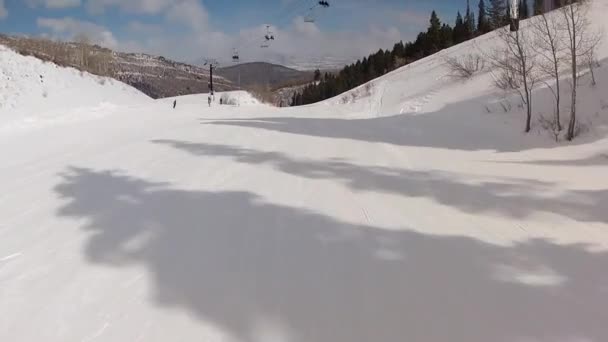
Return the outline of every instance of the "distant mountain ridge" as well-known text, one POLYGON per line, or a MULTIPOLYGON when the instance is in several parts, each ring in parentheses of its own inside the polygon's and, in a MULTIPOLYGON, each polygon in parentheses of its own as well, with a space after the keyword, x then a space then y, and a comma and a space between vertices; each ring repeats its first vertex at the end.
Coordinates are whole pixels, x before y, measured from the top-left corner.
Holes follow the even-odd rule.
MULTIPOLYGON (((0 43, 24 55, 28 55, 63 66, 71 67, 97 75, 111 77, 130 85, 154 99, 208 92, 210 79, 208 67, 174 61, 162 56, 156 56, 144 53, 131 53, 119 52, 95 45, 72 42, 61 42, 40 38, 21 36, 12 36, 0 34, 0 43), (84 58, 85 50, 88 57, 84 58)), ((244 89, 257 93, 267 93, 266 100, 278 105, 288 103, 282 98, 289 92, 311 83, 314 78, 314 70, 300 70, 273 63, 261 62, 250 62, 216 69, 214 73, 214 91, 224 91, 244 89)), ((321 67, 319 63, 310 62, 309 67, 318 66, 323 73, 331 68, 321 67)))
MULTIPOLYGON (((134 87, 153 98, 160 98, 208 92, 209 79, 209 69, 201 67, 178 62, 159 56, 155 56, 143 53, 128 53, 118 52, 95 45, 90 45, 78 43, 58 42, 45 39, 9 36, 0 34, 0 43, 14 50, 23 55, 29 55, 64 66, 72 67, 98 75, 112 77, 134 87), (86 51, 87 58, 83 57, 86 51)), ((219 76, 214 76, 214 90, 219 91, 234 90, 238 87, 228 80, 219 76)))
POLYGON ((217 74, 233 83, 239 85, 239 75, 241 87, 246 88, 257 86, 265 86, 273 89, 288 86, 312 82, 314 77, 314 71, 301 71, 286 67, 281 65, 263 62, 251 62, 217 69, 217 74))

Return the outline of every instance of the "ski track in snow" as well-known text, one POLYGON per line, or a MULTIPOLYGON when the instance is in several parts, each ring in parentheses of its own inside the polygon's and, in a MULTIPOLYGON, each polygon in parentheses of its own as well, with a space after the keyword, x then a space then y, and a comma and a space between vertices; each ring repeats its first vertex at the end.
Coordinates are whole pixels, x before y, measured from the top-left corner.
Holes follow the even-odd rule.
POLYGON ((398 113, 403 114, 415 114, 419 113, 424 110, 424 106, 430 103, 432 99, 436 96, 437 92, 436 91, 432 91, 427 94, 421 97, 410 100, 405 103, 398 113))
POLYGON ((23 254, 19 253, 16 253, 3 257, 0 258, 0 262, 11 261, 9 260, 15 259, 21 256, 23 254))

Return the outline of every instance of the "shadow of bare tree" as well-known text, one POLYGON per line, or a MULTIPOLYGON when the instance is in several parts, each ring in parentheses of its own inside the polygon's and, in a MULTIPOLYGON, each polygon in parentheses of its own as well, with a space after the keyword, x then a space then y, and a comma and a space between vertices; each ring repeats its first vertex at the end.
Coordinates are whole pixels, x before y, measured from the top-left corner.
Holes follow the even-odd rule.
MULTIPOLYGON (((300 117, 275 117, 220 120, 201 120, 203 125, 217 125, 243 127, 307 136, 337 139, 345 139, 376 143, 385 143, 400 146, 426 147, 468 151, 491 150, 499 152, 516 152, 539 148, 555 148, 565 145, 554 143, 549 133, 545 138, 523 133, 525 116, 521 102, 517 95, 511 94, 505 98, 503 93, 495 92, 448 103, 444 107, 431 112, 415 112, 399 115, 391 110, 379 117, 371 117, 356 119, 346 118, 300 117)), ((606 115, 608 107, 599 100, 603 98, 602 88, 586 88, 580 93, 579 104, 586 104, 579 109, 579 122, 588 121, 587 125, 607 126, 604 118, 594 117, 590 113, 606 115)), ((539 115, 547 116, 552 113, 554 100, 551 90, 545 87, 539 87, 534 92, 536 106, 533 127, 538 134, 545 130, 538 126, 539 115)), ((579 145, 606 138, 606 130, 602 129, 592 134, 587 134, 567 143, 569 145, 579 145)), ((328 107, 323 104, 309 106, 297 113, 301 115, 309 115, 318 109, 320 113, 325 113, 328 107)), ((400 99, 402 104, 413 98, 417 98, 430 91, 426 90, 421 93, 414 93, 400 99)), ((608 78, 608 68, 601 68, 598 72, 598 78, 608 78)), ((565 95, 562 104, 567 107, 569 101, 565 95)), ((588 74, 583 82, 590 82, 588 74)))
POLYGON ((402 146, 415 146, 462 150, 495 150, 503 152, 524 150, 528 148, 525 143, 515 138, 514 133, 496 130, 479 131, 473 132, 479 128, 470 123, 480 120, 481 114, 476 114, 476 118, 450 117, 438 112, 421 115, 401 115, 386 117, 357 119, 302 118, 284 117, 245 119, 217 120, 213 121, 203 120, 203 124, 244 127, 254 128, 300 135, 338 139, 346 139, 377 143, 384 143, 402 146))
MULTIPOLYGON (((148 268, 153 286, 152 302, 162 308, 171 307, 186 310, 202 321, 214 323, 240 341, 258 341, 265 332, 280 337, 282 341, 354 342, 383 341, 606 341, 608 336, 605 320, 605 309, 608 302, 608 253, 591 251, 585 245, 559 245, 543 240, 534 240, 507 247, 492 245, 468 238, 427 235, 408 231, 388 231, 371 226, 350 224, 313 212, 266 202, 252 193, 187 191, 109 171, 72 168, 66 171, 55 191, 66 203, 57 211, 59 216, 84 222, 82 228, 91 234, 84 250, 90 263, 119 267, 136 264, 148 268)), ((376 186, 356 177, 367 175, 354 167, 342 166, 343 171, 350 171, 349 180, 362 186, 376 186)), ((336 165, 318 171, 314 165, 300 172, 334 175, 336 165)))
POLYGON ((598 154, 585 158, 581 159, 559 160, 547 160, 525 161, 493 161, 494 163, 515 164, 542 165, 543 166, 579 166, 583 167, 590 166, 608 166, 608 154, 598 154))
POLYGON ((608 189, 592 190, 569 190, 557 197, 549 194, 554 188, 554 184, 530 179, 510 179, 472 183, 467 181, 466 175, 440 171, 422 171, 358 165, 341 161, 318 161, 294 159, 285 154, 276 152, 261 152, 252 149, 213 144, 188 142, 172 140, 156 140, 155 143, 166 145, 198 156, 227 157, 242 163, 268 166, 289 174, 312 179, 326 179, 337 180, 357 191, 377 191, 411 197, 424 197, 432 199, 437 202, 470 213, 496 212, 510 217, 523 218, 539 212, 558 214, 579 221, 608 223, 608 213, 601 204, 608 203, 608 189))

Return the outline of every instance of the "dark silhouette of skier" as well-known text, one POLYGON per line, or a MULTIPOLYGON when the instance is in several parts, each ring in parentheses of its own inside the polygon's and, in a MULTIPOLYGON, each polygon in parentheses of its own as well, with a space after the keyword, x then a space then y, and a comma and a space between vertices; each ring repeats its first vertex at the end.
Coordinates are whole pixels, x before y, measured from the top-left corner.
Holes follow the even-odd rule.
POLYGON ((174 100, 173 105, 173 109, 175 109, 176 108, 177 100, 174 100))

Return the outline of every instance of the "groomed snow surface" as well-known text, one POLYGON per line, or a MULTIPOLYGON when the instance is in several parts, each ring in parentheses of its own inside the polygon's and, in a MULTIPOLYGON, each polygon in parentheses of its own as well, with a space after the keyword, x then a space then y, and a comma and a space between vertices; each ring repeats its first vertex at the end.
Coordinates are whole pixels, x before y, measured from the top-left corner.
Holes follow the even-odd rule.
MULTIPOLYGON (((465 82, 450 79, 443 62, 446 54, 458 55, 492 44, 492 34, 399 70, 371 83, 367 98, 365 86, 345 96, 301 108, 279 109, 257 103, 246 93, 231 93, 242 101, 240 106, 207 106, 207 95, 178 98, 175 110, 172 99, 152 101, 127 86, 45 64, 1 49, 0 175, 0 341, 83 341, 360 342, 430 341, 495 342, 608 342, 608 144, 607 117, 608 63, 598 70, 598 86, 581 88, 581 121, 595 124, 573 143, 554 143, 536 123, 532 134, 522 134, 524 115, 514 100, 494 91, 489 73, 465 82)), ((552 113, 550 98, 541 88, 534 115, 552 113)), ((594 13, 607 13, 606 0, 598 1, 594 13)), ((600 59, 608 57, 604 47, 600 59)))

